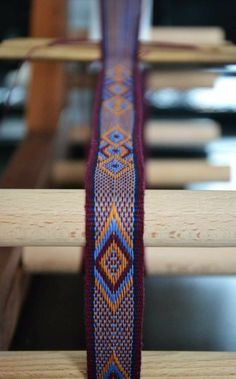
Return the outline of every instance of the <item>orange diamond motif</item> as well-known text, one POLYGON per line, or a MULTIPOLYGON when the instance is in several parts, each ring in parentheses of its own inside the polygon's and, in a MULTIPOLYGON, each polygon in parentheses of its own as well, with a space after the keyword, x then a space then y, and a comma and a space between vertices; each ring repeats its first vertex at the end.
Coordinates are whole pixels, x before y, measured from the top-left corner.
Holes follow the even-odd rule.
POLYGON ((120 177, 122 175, 128 171, 132 169, 132 165, 133 161, 126 160, 118 156, 114 157, 115 156, 111 156, 111 157, 105 160, 98 163, 98 167, 102 169, 107 174, 110 176, 115 179, 120 177))
POLYGON ((118 125, 115 125, 115 127, 109 130, 105 133, 103 134, 102 139, 112 146, 121 146, 125 144, 126 142, 130 142, 130 135, 126 135, 128 134, 118 125))
POLYGON ((115 83, 111 84, 108 88, 110 92, 116 95, 121 95, 128 91, 128 88, 124 85, 120 83, 115 83))
POLYGON ((104 105, 108 110, 117 115, 120 115, 130 110, 131 110, 132 107, 131 102, 121 96, 117 95, 118 96, 114 96, 105 101, 104 100, 104 105))

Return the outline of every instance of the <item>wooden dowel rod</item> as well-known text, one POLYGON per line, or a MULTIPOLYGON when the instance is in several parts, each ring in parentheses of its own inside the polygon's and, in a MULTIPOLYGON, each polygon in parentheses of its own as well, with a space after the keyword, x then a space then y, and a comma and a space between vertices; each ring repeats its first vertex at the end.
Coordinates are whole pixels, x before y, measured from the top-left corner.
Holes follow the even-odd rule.
MULTIPOLYGON (((180 120, 176 121, 162 120, 151 120, 146 123, 144 128, 146 144, 151 147, 166 146, 174 147, 183 146, 201 146, 217 139, 221 136, 221 129, 219 124, 214 121, 205 119, 195 120, 190 119, 188 120, 180 120)), ((84 126, 74 127, 69 131, 69 142, 74 143, 88 143, 90 136, 90 127, 85 125, 84 126)))
MULTIPOLYGON (((175 88, 179 90, 187 90, 198 87, 199 88, 212 88, 219 77, 219 74, 215 72, 192 69, 186 69, 184 70, 162 70, 156 71, 153 70, 146 74, 145 89, 151 91, 158 90, 164 88, 175 88)), ((97 77, 95 74, 81 72, 81 73, 76 72, 67 75, 66 82, 69 90, 72 87, 77 87, 95 90, 97 77)))
MULTIPOLYGON (((204 160, 186 160, 180 159, 176 160, 170 159, 166 160, 164 159, 147 160, 146 167, 147 186, 151 187, 162 186, 162 187, 167 186, 171 187, 182 186, 191 183, 195 183, 217 181, 230 181, 230 167, 226 166, 215 166, 210 164, 204 160)), ((52 177, 54 182, 57 186, 70 185, 70 184, 77 185, 83 184, 85 175, 86 165, 85 161, 73 160, 61 160, 54 164, 52 171, 52 177)))
MULTIPOLYGON (((211 379, 216 378, 225 379, 229 379, 233 378, 236 371, 236 353, 230 352, 179 352, 171 351, 167 352, 163 351, 144 351, 142 354, 142 360, 141 377, 146 378, 173 379, 179 378, 211 379)), ((0 352, 0 378, 3 379, 27 379, 31 378, 50 379, 74 378, 79 379, 86 378, 86 352, 82 351, 57 351, 29 352, 0 352)))
MULTIPOLYGON (((201 43, 210 45, 217 46, 223 43, 227 43, 227 40, 225 40, 225 33, 223 29, 219 27, 213 27, 209 26, 201 27, 192 27, 188 26, 182 27, 165 27, 160 26, 151 28, 151 32, 149 35, 149 39, 153 41, 160 42, 180 43, 185 44, 196 44, 201 43)), ((89 38, 89 34, 90 34, 88 29, 83 29, 79 27, 75 28, 73 25, 73 29, 69 30, 69 36, 74 37, 82 37, 89 38)))
POLYGON ((155 40, 157 42, 165 41, 170 43, 174 43, 199 44, 206 44, 213 45, 217 46, 225 41, 225 33, 223 29, 219 27, 208 27, 210 26, 202 27, 179 27, 181 26, 173 27, 169 27, 163 26, 165 27, 156 27, 152 28, 150 32, 150 36, 151 40, 155 40))
MULTIPOLYGON (((33 60, 73 61, 83 61, 87 62, 99 59, 101 58, 101 51, 99 45, 96 43, 82 44, 71 45, 73 44, 63 45, 58 44, 48 46, 48 39, 46 39, 44 45, 42 37, 38 43, 37 39, 26 40, 22 39, 18 42, 5 42, 0 45, 0 59, 24 59, 29 56, 33 60), (36 49, 32 49, 35 47, 39 47, 36 49)), ((202 45, 197 48, 169 47, 165 47, 155 46, 151 43, 146 43, 141 45, 140 54, 140 58, 143 62, 152 63, 190 63, 197 64, 201 63, 206 64, 224 64, 235 63, 236 59, 236 46, 229 44, 225 44, 217 46, 208 46, 202 45)))
MULTIPOLYGON (((46 46, 54 41, 57 37, 56 35, 53 39, 53 37, 46 37, 46 34, 42 37, 37 36, 24 38, 21 37, 3 40, 0 45, 4 47, 19 48, 26 48, 30 49, 38 47, 46 46)), ((59 35, 58 38, 60 38, 59 35)))
POLYGON ((151 160, 146 162, 147 183, 149 187, 162 186, 182 186, 191 183, 203 182, 220 181, 230 181, 230 168, 227 166, 214 166, 203 160, 151 160))
POLYGON ((190 275, 235 275, 236 271, 236 249, 228 247, 220 248, 202 248, 170 247, 148 247, 145 251, 146 272, 150 275, 158 274, 190 275))
MULTIPOLYGON (((145 249, 145 264, 147 275, 161 274, 170 275, 236 275, 236 248, 202 248, 170 247, 149 247, 145 249)), ((69 247, 24 247, 22 257, 22 263, 24 271, 30 273, 44 273, 48 274, 59 273, 69 273, 74 274, 80 272, 82 268, 83 256, 83 248, 69 247)))
POLYGON ((182 71, 178 70, 164 71, 154 71, 150 72, 147 76, 146 83, 146 89, 149 90, 154 91, 158 89, 165 88, 176 88, 180 90, 185 90, 197 87, 206 88, 210 88, 214 86, 215 81, 219 78, 219 74, 212 72, 206 71, 186 70, 182 71))
MULTIPOLYGON (((176 191, 146 190, 145 198, 144 242, 146 246, 193 246, 197 247, 218 246, 236 246, 236 193, 232 191, 176 191)), ((0 190, 0 246, 85 246, 85 190, 0 190)))
POLYGON ((67 246, 51 247, 40 246, 38 247, 24 247, 22 255, 22 262, 23 268, 25 272, 34 273, 77 273, 81 271, 83 259, 83 247, 65 247, 67 246))
MULTIPOLYGON (((155 27, 151 29, 150 42, 169 43, 178 44, 197 45, 218 46, 228 42, 225 39, 225 34, 223 29, 218 27, 155 27)), ((20 43, 24 43, 28 46, 32 46, 36 42, 31 38, 27 38, 17 37, 19 38, 8 39, 2 42, 8 45, 16 45, 20 43)), ((45 40, 37 37, 37 42, 41 42, 41 45, 45 40)), ((59 23, 57 18, 54 22, 55 26, 59 23)), ((46 42, 51 42, 53 38, 48 38, 46 42)), ((47 33, 43 36, 48 37, 47 33)), ((56 3, 53 7, 57 7, 56 3)), ((55 11, 58 13, 58 10, 55 11)), ((58 26, 60 27, 60 23, 58 26)))
POLYGON ((147 145, 151 147, 159 146, 197 146, 204 145, 219 138, 221 135, 221 130, 220 125, 216 122, 212 120, 193 120, 178 120, 174 121, 160 120, 151 120, 146 123, 145 128, 145 137, 147 145))

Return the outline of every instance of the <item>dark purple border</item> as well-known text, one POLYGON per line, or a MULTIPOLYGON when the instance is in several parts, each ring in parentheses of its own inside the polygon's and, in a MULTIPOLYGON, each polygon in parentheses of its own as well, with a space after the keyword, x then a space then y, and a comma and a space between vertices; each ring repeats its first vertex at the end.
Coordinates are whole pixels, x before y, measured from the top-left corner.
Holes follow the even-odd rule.
MULTIPOLYGON (((92 135, 89 158, 87 165, 85 182, 86 194, 85 210, 86 212, 86 237, 85 260, 85 316, 86 338, 87 360, 87 374, 88 378, 96 378, 95 342, 93 312, 93 297, 95 285, 94 268, 95 265, 93 253, 95 249, 95 235, 94 192, 94 183, 95 173, 98 151, 100 140, 100 112, 102 101, 102 97, 103 81, 105 69, 105 60, 104 41, 101 45, 102 55, 102 68, 98 78, 92 122, 92 135)), ((104 7, 103 0, 100 0, 100 5, 101 19, 104 20, 104 7)))
POLYGON ((86 237, 85 260, 85 273, 86 277, 85 282, 85 304, 86 336, 87 358, 87 362, 88 378, 96 378, 96 373, 94 343, 94 337, 93 304, 93 295, 95 283, 94 280, 94 260, 93 253, 95 249, 95 244, 94 233, 95 229, 94 214, 94 180, 99 142, 100 111, 102 98, 102 87, 104 72, 104 68, 99 75, 96 93, 96 96, 93 114, 93 130, 91 143, 89 160, 88 161, 85 181, 86 195, 85 212, 86 210, 86 237))
POLYGON ((144 297, 144 245, 143 241, 144 223, 144 191, 145 187, 144 172, 143 140, 143 122, 144 118, 143 105, 143 98, 142 91, 143 85, 142 76, 137 62, 134 68, 134 76, 135 80, 134 87, 135 116, 135 120, 133 136, 134 156, 136 178, 135 189, 135 212, 134 235, 134 250, 135 254, 134 265, 134 313, 135 317, 134 324, 133 347, 132 378, 140 378, 142 345, 143 325, 144 297))

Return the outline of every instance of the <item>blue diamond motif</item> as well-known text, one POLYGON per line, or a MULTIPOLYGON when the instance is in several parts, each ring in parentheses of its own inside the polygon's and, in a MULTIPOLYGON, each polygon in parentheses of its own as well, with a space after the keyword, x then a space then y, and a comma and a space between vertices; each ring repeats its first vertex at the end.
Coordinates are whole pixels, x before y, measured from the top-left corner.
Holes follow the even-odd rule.
POLYGON ((108 149, 109 153, 115 155, 115 154, 117 155, 121 155, 122 153, 122 148, 120 147, 109 147, 108 149))
POLYGON ((113 111, 115 108, 115 104, 114 100, 110 99, 112 100, 106 101, 106 106, 113 111))
POLYGON ((118 143, 124 139, 124 135, 123 134, 118 131, 120 130, 115 130, 117 131, 113 131, 109 136, 110 140, 115 143, 118 143))
POLYGON ((106 164, 105 167, 110 171, 116 174, 123 170, 125 167, 125 165, 117 159, 115 158, 113 159, 106 164))
POLYGON ((114 84, 113 85, 109 87, 109 90, 113 93, 117 94, 121 94, 125 92, 128 89, 124 86, 116 83, 114 84))

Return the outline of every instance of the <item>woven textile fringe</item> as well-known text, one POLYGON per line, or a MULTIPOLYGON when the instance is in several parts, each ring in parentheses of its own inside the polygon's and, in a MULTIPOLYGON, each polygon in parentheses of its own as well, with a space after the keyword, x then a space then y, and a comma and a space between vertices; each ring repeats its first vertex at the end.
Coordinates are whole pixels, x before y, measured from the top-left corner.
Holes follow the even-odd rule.
POLYGON ((139 378, 141 361, 143 310, 143 274, 144 269, 143 256, 143 208, 144 186, 142 137, 143 115, 142 82, 137 60, 140 0, 101 0, 103 31, 103 66, 97 90, 93 126, 93 135, 86 177, 86 238, 87 242, 85 262, 86 276, 86 321, 88 364, 88 378, 139 378))

